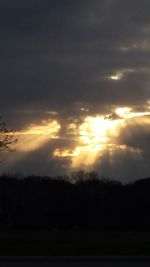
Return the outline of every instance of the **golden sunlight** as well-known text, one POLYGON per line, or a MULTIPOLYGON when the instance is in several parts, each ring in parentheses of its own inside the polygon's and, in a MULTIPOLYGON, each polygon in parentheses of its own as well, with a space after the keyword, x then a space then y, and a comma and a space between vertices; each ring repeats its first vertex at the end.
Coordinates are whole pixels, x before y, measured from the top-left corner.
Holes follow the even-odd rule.
POLYGON ((116 136, 119 128, 119 124, 123 121, 119 119, 114 120, 106 119, 106 118, 102 116, 98 116, 94 117, 90 116, 85 118, 84 122, 79 126, 79 133, 78 144, 76 148, 75 147, 75 151, 78 151, 78 157, 76 157, 72 159, 72 167, 77 167, 80 165, 92 165, 96 161, 97 157, 107 149, 111 148, 111 138, 112 136, 116 136))
POLYGON ((123 73, 118 73, 113 75, 112 75, 108 78, 115 81, 118 81, 122 79, 123 77, 123 73))
POLYGON ((122 144, 118 144, 117 141, 122 127, 126 127, 129 122, 133 122, 130 120, 137 120, 140 116, 144 121, 145 119, 149 125, 150 123, 150 119, 146 116, 150 114, 150 112, 135 112, 129 107, 119 107, 114 109, 113 113, 118 115, 113 117, 111 114, 107 114, 107 116, 102 116, 98 115, 94 116, 86 116, 83 120, 83 122, 79 125, 72 123, 68 125, 68 132, 71 128, 72 134, 75 138, 75 144, 73 148, 60 149, 58 148, 54 151, 53 156, 55 157, 70 158, 71 162, 71 167, 74 168, 85 167, 83 166, 91 167, 96 161, 98 157, 99 161, 101 157, 105 152, 110 152, 110 157, 116 150, 125 150, 127 149, 126 145, 122 144))
MULTIPOLYGON (((77 168, 82 167, 91 168, 98 158, 99 162, 106 151, 110 153, 110 157, 118 150, 126 150, 127 148, 125 144, 119 143, 119 135, 123 127, 128 127, 129 123, 134 123, 142 119, 145 125, 150 124, 149 111, 143 112, 134 112, 131 107, 115 107, 111 114, 100 115, 90 116, 81 116, 82 121, 80 124, 78 120, 71 121, 66 127, 65 131, 64 136, 61 136, 60 130, 61 126, 57 120, 44 120, 37 124, 31 124, 25 129, 15 134, 19 137, 19 141, 17 145, 16 149, 21 152, 27 152, 34 151, 40 148, 47 143, 55 139, 66 140, 65 148, 59 148, 56 146, 53 152, 53 157, 60 158, 66 158, 70 159, 72 168, 77 168)), ((62 147, 62 141, 61 144, 62 147)))
POLYGON ((113 143, 112 145, 111 140, 112 136, 116 136, 118 132, 120 126, 122 122, 122 119, 118 119, 114 120, 107 119, 103 116, 87 116, 84 120, 78 127, 78 132, 76 132, 77 138, 76 146, 72 149, 57 149, 55 150, 53 155, 56 157, 70 157, 71 159, 72 165, 71 167, 75 168, 79 166, 84 165, 86 166, 94 164, 98 156, 102 153, 107 149, 112 149, 113 143))
POLYGON ((115 111, 116 114, 121 117, 125 117, 126 115, 130 114, 132 109, 128 107, 124 107, 120 108, 117 108, 115 111))
POLYGON ((130 119, 134 118, 139 117, 149 116, 150 114, 150 112, 149 111, 141 112, 136 112, 132 111, 132 108, 127 107, 123 107, 121 108, 117 108, 115 111, 115 113, 119 116, 124 119, 130 119))
POLYGON ((33 151, 37 149, 43 145, 49 140, 58 138, 58 133, 60 129, 60 124, 55 120, 52 121, 50 120, 46 121, 42 121, 40 125, 31 124, 33 125, 31 125, 27 128, 22 131, 16 133, 19 137, 19 140, 17 150, 26 152, 33 151))

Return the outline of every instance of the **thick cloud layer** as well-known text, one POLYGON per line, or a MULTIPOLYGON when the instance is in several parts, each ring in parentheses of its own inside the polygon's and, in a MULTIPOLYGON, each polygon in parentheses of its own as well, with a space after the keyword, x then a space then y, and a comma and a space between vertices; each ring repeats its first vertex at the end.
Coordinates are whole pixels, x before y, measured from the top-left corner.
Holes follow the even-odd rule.
MULTIPOLYGON (((104 114, 111 114, 114 106, 131 106, 134 110, 143 112, 148 110, 148 102, 150 95, 150 0, 144 0, 73 0, 0 0, 0 53, 1 57, 0 68, 0 88, 1 92, 0 103, 0 113, 9 124, 18 130, 25 128, 32 123, 37 123, 49 118, 58 120, 62 125, 66 125, 72 120, 81 120, 81 107, 85 108, 83 115, 104 114)), ((147 164, 146 170, 142 171, 143 175, 149 175, 150 171, 148 146, 149 142, 149 133, 138 129, 134 123, 122 133, 120 139, 124 139, 124 143, 130 146, 131 142, 142 148, 142 153, 147 164), (130 141, 125 131, 132 127, 132 136, 130 141)), ((13 167, 15 171, 33 169, 33 172, 38 172, 40 168, 36 161, 39 152, 34 152, 32 167, 29 163, 32 154, 27 156, 26 161, 17 161, 13 167)), ((130 166, 130 153, 126 152, 121 161, 120 173, 124 176, 133 177, 136 166, 130 166), (126 169, 126 175, 122 174, 126 169)), ((45 173, 51 172, 50 167, 62 171, 62 165, 68 166, 69 158, 65 164, 56 159, 47 163, 42 156, 45 173)), ((108 164, 106 158, 97 169, 105 175, 108 164)), ((117 171, 117 163, 112 172, 117 171)), ((61 126, 62 135, 65 130, 61 126)))

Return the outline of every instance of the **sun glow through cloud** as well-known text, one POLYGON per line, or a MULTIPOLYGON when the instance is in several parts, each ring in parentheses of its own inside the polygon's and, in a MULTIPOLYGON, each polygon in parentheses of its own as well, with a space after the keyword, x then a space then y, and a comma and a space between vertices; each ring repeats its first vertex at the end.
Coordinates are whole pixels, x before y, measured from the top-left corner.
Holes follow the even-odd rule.
POLYGON ((105 150, 111 147, 111 140, 110 136, 114 135, 113 136, 117 135, 117 132, 119 128, 119 126, 122 120, 118 119, 116 120, 112 120, 106 119, 102 116, 98 116, 94 117, 90 116, 85 118, 84 122, 80 125, 79 130, 79 135, 78 144, 76 148, 75 149, 76 152, 78 152, 78 157, 74 157, 72 160, 72 167, 77 167, 81 164, 82 165, 92 165, 95 161, 98 156, 105 150))
POLYGON ((122 122, 122 119, 118 119, 114 120, 107 119, 103 116, 87 116, 78 128, 78 138, 75 149, 64 149, 66 150, 56 149, 54 152, 54 156, 57 157, 71 157, 72 165, 75 168, 81 165, 91 165, 93 164, 100 153, 107 149, 112 149, 113 145, 111 142, 111 138, 112 136, 116 136, 120 126, 122 122))
MULTIPOLYGON (((114 154, 118 151, 126 151, 130 149, 123 143, 119 143, 120 138, 119 137, 121 130, 134 122, 139 123, 142 119, 142 123, 144 123, 147 128, 150 124, 150 112, 148 108, 146 112, 136 112, 130 107, 115 107, 110 114, 100 115, 91 115, 87 116, 82 114, 80 122, 76 119, 72 120, 67 124, 62 125, 56 120, 44 120, 39 123, 35 124, 31 124, 23 130, 16 133, 19 138, 19 141, 16 148, 18 152, 21 152, 20 157, 24 157, 22 152, 28 153, 39 149, 47 143, 52 142, 54 140, 58 140, 58 143, 56 142, 52 152, 54 158, 66 158, 70 160, 70 167, 75 169, 80 168, 87 168, 93 167, 97 160, 101 163, 101 159, 105 153, 109 153, 110 158, 110 162, 113 162, 113 158, 114 154), (59 130, 64 127, 66 131, 61 131, 59 130)), ((139 156, 140 150, 133 150, 134 154, 138 153, 139 156)))
MULTIPOLYGON (((72 129, 72 131, 75 131, 75 135, 77 139, 76 144, 73 148, 69 148, 61 149, 57 148, 54 152, 54 157, 71 158, 71 168, 77 168, 85 166, 91 166, 95 163, 98 158, 100 162, 100 159, 104 152, 109 151, 111 156, 115 151, 120 150, 126 150, 127 146, 124 144, 119 144, 117 141, 121 129, 127 125, 127 122, 140 117, 146 120, 149 125, 150 123, 150 118, 146 116, 150 114, 150 112, 135 112, 129 107, 119 107, 114 110, 115 117, 113 118, 110 113, 106 116, 102 116, 98 115, 94 116, 86 116, 81 124, 78 126, 74 124, 70 124, 67 129, 72 129)), ((139 154, 139 150, 135 151, 139 154)))
POLYGON ((59 123, 55 120, 51 121, 42 121, 40 125, 37 125, 33 124, 28 127, 22 131, 15 133, 19 136, 19 140, 17 150, 26 152, 33 151, 39 148, 45 143, 52 139, 56 139, 59 137, 58 134, 59 131, 61 126, 60 127, 59 123))
POLYGON ((123 77, 123 73, 117 73, 115 74, 110 76, 109 79, 116 81, 118 81, 122 79, 123 77))

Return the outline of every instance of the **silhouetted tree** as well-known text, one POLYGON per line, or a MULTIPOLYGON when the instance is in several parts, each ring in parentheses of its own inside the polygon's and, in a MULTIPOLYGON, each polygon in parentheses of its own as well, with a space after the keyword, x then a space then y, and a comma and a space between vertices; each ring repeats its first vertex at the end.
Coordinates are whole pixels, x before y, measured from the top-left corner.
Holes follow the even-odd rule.
POLYGON ((17 141, 18 140, 15 135, 15 131, 13 129, 9 129, 7 128, 5 123, 4 122, 0 122, 0 152, 9 151, 7 152, 12 152, 16 149, 14 149, 14 145, 17 141))
POLYGON ((150 230, 150 178, 140 180, 131 184, 123 185, 119 182, 106 179, 100 179, 96 173, 86 173, 76 172, 76 182, 72 183, 67 181, 60 176, 56 178, 48 177, 41 177, 31 176, 22 179, 16 176, 10 176, 6 175, 0 176, 0 231, 6 230, 21 229, 34 230, 38 229, 45 230, 110 230, 136 230, 134 229, 150 230), (79 178, 85 178, 80 180, 79 178))

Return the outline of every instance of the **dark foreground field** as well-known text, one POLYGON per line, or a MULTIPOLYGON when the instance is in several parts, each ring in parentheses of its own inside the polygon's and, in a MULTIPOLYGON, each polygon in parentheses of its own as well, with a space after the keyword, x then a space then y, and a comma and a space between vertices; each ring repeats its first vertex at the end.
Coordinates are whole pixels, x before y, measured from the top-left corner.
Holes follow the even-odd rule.
POLYGON ((115 256, 122 255, 146 256, 150 255, 150 232, 84 232, 12 232, 6 233, 0 233, 0 256, 100 256, 111 255, 115 256))

